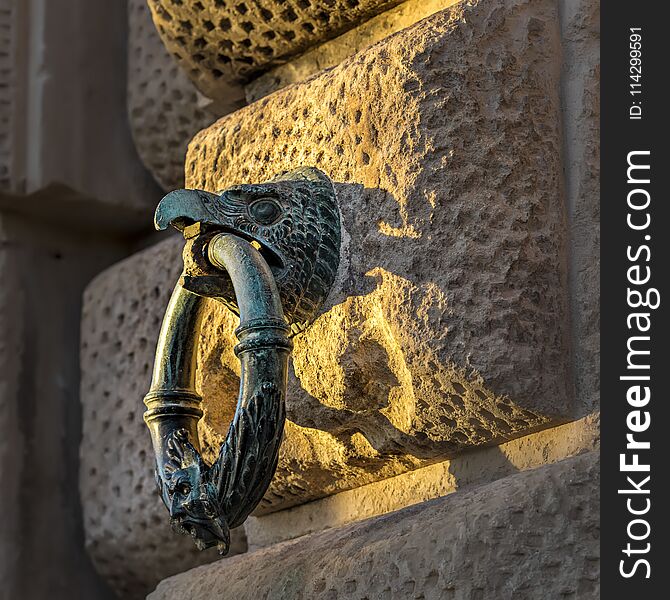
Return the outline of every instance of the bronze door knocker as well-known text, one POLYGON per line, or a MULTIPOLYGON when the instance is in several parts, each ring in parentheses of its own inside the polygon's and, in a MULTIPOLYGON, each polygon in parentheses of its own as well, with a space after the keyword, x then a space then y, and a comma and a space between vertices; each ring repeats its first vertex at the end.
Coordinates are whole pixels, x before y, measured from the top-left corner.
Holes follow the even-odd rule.
POLYGON ((232 186, 217 194, 196 190, 177 190, 166 195, 156 209, 155 224, 159 230, 171 225, 185 234, 184 270, 174 290, 164 318, 157 347, 151 388, 145 399, 145 420, 151 433, 156 460, 156 481, 175 531, 190 534, 200 550, 216 545, 223 555, 228 551, 231 529, 242 524, 263 497, 275 472, 284 424, 288 359, 292 346, 291 337, 309 325, 323 305, 336 276, 340 250, 340 220, 333 185, 325 174, 314 168, 302 168, 260 184, 232 186), (201 458, 197 424, 202 415, 201 398, 195 391, 196 354, 205 298, 215 298, 240 316, 235 352, 241 365, 240 388, 235 414, 216 461, 210 466, 201 458))

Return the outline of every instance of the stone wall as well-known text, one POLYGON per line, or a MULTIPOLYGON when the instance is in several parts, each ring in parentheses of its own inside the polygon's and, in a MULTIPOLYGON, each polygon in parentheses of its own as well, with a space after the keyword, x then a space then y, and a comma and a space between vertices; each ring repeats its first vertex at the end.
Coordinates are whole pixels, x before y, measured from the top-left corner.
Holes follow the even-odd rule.
POLYGON ((599 127, 600 105, 600 68, 599 3, 595 0, 580 0, 574 3, 566 0, 560 3, 563 44, 562 111, 564 130, 564 147, 566 202, 570 224, 570 274, 573 353, 577 410, 583 414, 599 409, 600 385, 600 210, 600 131, 599 127))
POLYGON ((114 210, 118 218, 138 222, 144 220, 151 210, 157 191, 151 177, 138 160, 127 123, 125 106, 126 56, 126 6, 122 1, 111 6, 101 0, 35 0, 31 3, 14 0, 3 13, 3 18, 11 19, 9 47, 11 57, 3 73, 5 101, 0 107, 0 118, 12 139, 5 157, 6 174, 2 192, 19 195, 36 193, 53 184, 61 184, 85 198, 114 210))
POLYGON ((264 598, 274 600, 351 598, 500 599, 530 600, 566 597, 599 598, 599 454, 592 453, 510 477, 458 494, 454 494, 356 524, 311 535, 197 569, 166 580, 148 597, 152 600, 238 599, 264 598))
MULTIPOLYGON (((0 0, 0 470, 4 486, 0 504, 0 598, 206 598, 590 598, 598 596, 599 302, 599 13, 597 0, 260 0, 180 2, 173 0, 0 0), (142 415, 161 318, 181 268, 182 238, 151 232, 151 214, 164 190, 187 186, 215 191, 234 183, 257 182, 304 164, 319 167, 334 179, 343 226, 343 253, 333 291, 314 325, 297 337, 289 374, 286 427, 277 474, 257 511, 234 532, 230 556, 196 551, 190 539, 173 534, 154 485, 152 448, 142 415)), ((197 386, 205 399, 200 431, 206 459, 212 459, 228 428, 239 386, 239 365, 232 351, 237 318, 210 302, 200 340, 197 386)))
POLYGON ((126 254, 130 249, 120 241, 107 236, 65 227, 62 223, 47 222, 38 215, 26 216, 0 210, 0 402, 0 469, 4 486, 0 507, 5 520, 0 535, 0 598, 11 600, 18 598, 71 598, 73 594, 89 598, 111 598, 111 593, 95 571, 84 549, 80 499, 78 493, 78 446, 81 436, 78 355, 82 290, 94 274, 126 254))
POLYGON ((553 3, 535 3, 532 12, 522 5, 507 9, 505 19, 488 3, 439 12, 308 81, 282 90, 226 117, 193 138, 187 156, 186 185, 214 191, 245 180, 262 181, 304 163, 324 169, 335 182, 347 241, 328 310, 296 343, 292 364, 305 392, 330 409, 325 418, 354 421, 368 438, 375 435, 361 413, 377 405, 395 428, 407 434, 422 428, 430 441, 452 441, 443 452, 502 439, 571 414, 567 339, 565 231, 561 163, 558 39, 558 18, 553 3), (547 42, 540 47, 529 41, 529 25, 547 42), (388 389, 366 394, 365 388, 383 382, 388 389), (351 370, 359 388, 345 380, 351 370), (374 371, 373 363, 387 370, 387 375, 374 371), (433 408, 414 409, 420 401, 433 408), (329 373, 328 383, 316 373, 329 373))
POLYGON ((320 42, 329 39, 401 1, 395 0, 267 0, 248 2, 228 3, 217 0, 204 0, 193 3, 174 2, 170 0, 149 0, 154 20, 166 47, 205 94, 212 98, 220 99, 228 96, 230 84, 244 81, 273 65, 280 64, 320 42))
POLYGON ((245 88, 247 100, 252 102, 290 84, 303 81, 325 69, 336 66, 351 56, 388 37, 447 7, 456 4, 459 0, 407 0, 355 26, 337 37, 310 48, 302 54, 283 64, 274 66, 246 83, 245 88))
MULTIPOLYGON (((308 554, 360 530, 346 524, 400 510, 392 519, 403 519, 404 507, 444 496, 445 506, 477 500, 476 485, 516 486, 516 471, 527 471, 528 502, 545 502, 534 494, 539 481, 551 471, 539 467, 590 451, 589 460, 575 459, 570 469, 592 469, 599 443, 598 350, 598 88, 598 3, 512 0, 455 2, 410 0, 371 17, 279 64, 260 61, 249 73, 221 75, 227 83, 243 82, 250 106, 219 110, 223 118, 195 135, 185 157, 185 186, 216 191, 234 183, 256 182, 301 165, 317 165, 334 179, 343 222, 344 246, 336 285, 321 316, 296 342, 289 374, 288 417, 277 473, 261 505, 238 535, 238 550, 266 548, 164 581, 154 595, 177 598, 222 592, 218 577, 229 569, 253 570, 290 552, 281 542, 298 537, 308 554)), ((84 408, 81 487, 87 545, 99 570, 126 597, 139 597, 161 577, 216 558, 215 553, 193 554, 188 540, 173 536, 152 483, 153 459, 141 412, 162 315, 181 268, 181 238, 171 237, 102 273, 86 290, 82 339, 82 400, 84 408)), ((232 351, 236 318, 211 302, 200 339, 197 385, 205 400, 200 432, 207 459, 212 459, 225 434, 236 400, 240 368, 232 351)), ((550 598, 561 590, 584 598, 597 597, 596 517, 584 517, 591 538, 571 529, 572 552, 582 552, 581 578, 549 580, 566 547, 552 553, 546 546, 554 528, 527 530, 537 543, 539 563, 529 566, 550 598)), ((443 565, 425 576, 436 584, 425 588, 426 597, 437 597, 439 585, 455 597, 509 597, 512 589, 485 577, 468 586, 443 565)), ((500 555, 480 547, 491 568, 510 572, 522 598, 539 593, 500 555)), ((287 567, 305 575, 304 586, 320 598, 350 591, 347 582, 324 584, 298 564, 287 567)), ((569 488, 563 475, 554 479, 547 497, 562 498, 569 488)), ((360 585, 355 593, 400 595, 400 589, 360 585)), ((566 506, 553 516, 557 531, 571 522, 566 506)), ((258 597, 266 592, 262 580, 254 590, 232 597, 258 597)), ((365 533, 356 533, 362 549, 378 544, 365 533)), ((474 541, 485 531, 475 524, 467 531, 474 541)), ((166 156, 148 147, 146 162, 166 156)), ((196 131, 187 111, 183 130, 196 131)), ((161 120, 161 108, 141 115, 161 120)), ((294 598, 287 587, 275 597, 294 598)), ((145 87, 143 104, 156 93, 145 87)), ((593 497, 594 489, 584 486, 584 498, 593 497)), ((164 85, 187 86, 183 78, 164 85)))
MULTIPOLYGON (((183 187, 184 173, 183 165, 187 145, 193 135, 216 119, 232 112, 248 102, 252 102, 276 90, 306 79, 324 69, 335 66, 350 56, 440 10, 454 4, 458 0, 407 0, 375 16, 373 10, 363 13, 371 18, 362 22, 350 21, 348 30, 331 40, 322 41, 337 30, 328 30, 327 35, 317 34, 319 43, 287 61, 267 60, 262 51, 255 54, 262 60, 255 67, 258 77, 237 79, 230 74, 213 79, 206 70, 178 69, 184 62, 174 57, 161 43, 158 30, 152 20, 147 0, 129 0, 128 75, 128 110, 134 140, 141 159, 165 190, 183 187), (202 86, 207 96, 189 80, 189 75, 197 80, 209 77, 209 82, 202 86)), ((223 42, 215 36, 231 35, 216 28, 206 36, 211 39, 208 53, 223 42)), ((263 21, 266 32, 257 35, 273 37, 276 23, 263 21)), ((284 44, 289 43, 290 31, 283 30, 280 36, 284 44)), ((242 47, 246 34, 243 29, 236 42, 242 47)), ((213 20, 219 23, 227 17, 217 12, 213 20)), ((177 38, 185 40, 180 34, 168 45, 173 48, 177 38)), ((372 2, 368 8, 379 8, 380 4, 372 2)), ((157 18, 158 28, 165 16, 157 18)), ((195 9, 185 9, 192 17, 195 9)), ((252 22, 254 18, 247 16, 245 22, 252 22)), ((231 40, 223 45, 233 48, 231 40)), ((172 3, 171 10, 179 6, 172 3)), ((277 14, 285 12, 285 6, 277 14)), ((221 60, 211 56, 209 60, 221 60)))
POLYGON ((395 511, 409 506, 503 478, 520 471, 530 470, 586 452, 592 452, 599 447, 599 419, 592 415, 585 418, 496 446, 423 467, 287 509, 260 516, 251 516, 244 524, 249 551, 325 529, 340 527, 349 523, 395 511))
MULTIPOLYGON (((154 0, 149 3, 167 51, 161 47, 141 0, 131 0, 129 111, 135 141, 145 164, 165 188, 181 186, 178 166, 183 161, 185 186, 215 191, 236 183, 263 181, 282 171, 305 165, 318 166, 334 179, 343 225, 343 253, 335 286, 320 317, 296 339, 289 375, 288 416, 276 477, 256 513, 234 535, 233 557, 164 580, 151 597, 159 598, 440 597, 473 598, 598 597, 597 452, 599 446, 598 3, 594 0, 492 0, 362 3, 357 16, 310 34, 304 11, 316 10, 321 3, 256 3, 246 12, 205 1, 187 6, 154 0), (281 36, 263 52, 257 39, 270 31, 281 36), (168 52, 178 52, 183 74, 174 70, 168 52), (281 15, 293 7, 290 28, 281 15), (289 40, 285 31, 307 32, 289 40)), ((83 424, 79 476, 86 545, 96 567, 122 598, 144 597, 161 579, 217 558, 215 552, 196 553, 188 539, 173 535, 154 487, 152 453, 142 414, 160 321, 181 268, 181 238, 170 237, 99 274, 85 292, 81 349, 83 424)), ((210 302, 200 340, 197 385, 205 400, 200 432, 207 460, 215 456, 234 410, 240 368, 232 350, 237 318, 210 302)))

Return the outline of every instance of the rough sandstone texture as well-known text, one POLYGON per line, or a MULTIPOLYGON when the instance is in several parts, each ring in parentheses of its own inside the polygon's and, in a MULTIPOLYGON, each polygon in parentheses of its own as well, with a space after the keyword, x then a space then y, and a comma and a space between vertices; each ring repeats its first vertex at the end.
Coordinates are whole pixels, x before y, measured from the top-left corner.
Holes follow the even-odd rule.
MULTIPOLYGON (((276 172, 307 164, 322 168, 335 180, 346 240, 339 275, 325 313, 295 342, 288 402, 290 420, 279 475, 263 507, 273 509, 381 478, 426 460, 451 456, 461 450, 517 436, 571 416, 570 350, 567 336, 565 232, 561 156, 558 19, 554 2, 497 1, 462 5, 437 13, 304 83, 291 86, 223 118, 192 140, 187 157, 187 186, 215 190, 244 181, 262 181, 276 172), (313 464, 330 460, 327 476, 315 477, 313 464)), ((234 381, 236 365, 231 353, 233 318, 221 310, 204 337, 207 353, 234 381)), ((205 438, 220 442, 228 423, 209 410, 204 419, 205 438)))
POLYGON ((249 550, 253 550, 307 534, 380 515, 476 485, 493 481, 515 473, 554 463, 569 457, 599 449, 599 415, 591 415, 580 420, 532 434, 497 446, 483 449, 424 467, 284 510, 258 517, 250 516, 244 525, 249 550))
MULTIPOLYGON (((149 387, 154 352, 161 320, 180 267, 177 252, 167 253, 159 245, 115 266, 95 279, 84 294, 81 355, 82 365, 81 395, 83 407, 83 436, 80 451, 80 492, 83 510, 86 547, 96 567, 122 599, 143 598, 163 578, 219 557, 215 552, 200 553, 195 547, 191 539, 174 533, 170 528, 166 510, 157 493, 153 475, 154 459, 148 432, 142 419, 143 409, 142 399, 149 387)), ((232 554, 246 550, 245 534, 241 528, 232 531, 232 554)))
MULTIPOLYGON (((197 89, 164 46, 153 22, 146 0, 128 0, 129 33, 128 38, 128 114, 134 141, 140 158, 165 191, 184 187, 184 160, 188 142, 198 131, 244 104, 244 96, 250 102, 297 81, 303 80, 326 68, 334 66, 351 55, 441 9, 453 4, 458 0, 409 0, 364 22, 334 39, 315 47, 249 82, 246 86, 230 84, 226 96, 215 101, 206 97, 197 89)), ((9 148, 9 136, 0 131, 0 157, 5 144, 9 148)), ((4 160, 0 158, 0 178, 4 160)))
POLYGON ((245 85, 246 99, 250 103, 290 84, 303 81, 323 70, 337 65, 349 57, 367 48, 373 44, 416 23, 420 20, 436 12, 457 3, 460 0, 405 0, 399 4, 343 33, 337 37, 309 49, 299 56, 292 58, 289 62, 279 65, 260 75, 245 85))
MULTIPOLYGON (((296 338, 288 392, 288 421, 278 471, 257 515, 264 514, 390 477, 458 454, 463 450, 502 442, 572 417, 572 391, 567 335, 565 229, 561 176, 558 19, 553 1, 496 0, 459 6, 436 14, 303 84, 291 86, 223 119, 193 140, 187 159, 187 185, 215 190, 233 183, 261 181, 280 171, 303 165, 318 165, 335 179, 346 236, 339 276, 325 312, 306 333, 296 338)), ((172 238, 101 274, 86 292, 82 340, 82 399, 84 406, 81 487, 88 547, 102 573, 135 591, 192 561, 216 559, 190 551, 190 540, 172 535, 154 488, 149 436, 142 421, 142 398, 147 389, 160 320, 181 267, 179 238, 172 238)), ((198 386, 206 401, 201 434, 209 460, 223 439, 237 396, 239 367, 232 351, 236 319, 213 303, 204 323, 199 359, 198 386)))
POLYGON ((156 26, 166 47, 196 84, 208 97, 220 99, 229 95, 228 86, 232 83, 244 81, 273 65, 282 63, 313 45, 331 38, 402 0, 240 0, 234 3, 221 0, 202 0, 195 2, 184 2, 180 0, 148 0, 156 26))
POLYGON ((229 111, 218 112, 211 102, 200 93, 189 79, 178 67, 169 53, 164 47, 154 26, 146 0, 128 0, 128 114, 134 141, 140 158, 162 187, 166 190, 184 187, 184 159, 188 143, 195 133, 229 111))
POLYGON ((272 600, 388 598, 536 600, 540 598, 578 598, 582 600, 599 599, 599 454, 591 453, 509 477, 491 483, 349 526, 313 534, 238 557, 191 570, 162 582, 148 598, 152 600, 198 600, 207 598, 272 600))

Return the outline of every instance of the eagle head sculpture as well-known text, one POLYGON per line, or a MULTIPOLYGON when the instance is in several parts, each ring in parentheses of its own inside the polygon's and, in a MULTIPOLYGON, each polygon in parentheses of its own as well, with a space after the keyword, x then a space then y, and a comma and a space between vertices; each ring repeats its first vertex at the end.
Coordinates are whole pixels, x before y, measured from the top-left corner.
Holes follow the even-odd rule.
MULTIPOLYGON (((181 231, 188 238, 193 225, 199 224, 198 233, 232 233, 251 242, 258 248, 273 272, 280 294, 284 311, 294 333, 299 332, 316 317, 334 281, 338 268, 341 237, 339 212, 332 182, 322 171, 310 166, 279 175, 264 183, 235 185, 216 193, 199 190, 179 190, 168 193, 161 201, 155 212, 155 227, 162 230, 171 225, 181 231)), ((200 295, 217 298, 235 312, 239 312, 231 285, 222 272, 216 272, 196 257, 200 254, 187 245, 184 252, 185 266, 181 282, 186 289, 200 295)))

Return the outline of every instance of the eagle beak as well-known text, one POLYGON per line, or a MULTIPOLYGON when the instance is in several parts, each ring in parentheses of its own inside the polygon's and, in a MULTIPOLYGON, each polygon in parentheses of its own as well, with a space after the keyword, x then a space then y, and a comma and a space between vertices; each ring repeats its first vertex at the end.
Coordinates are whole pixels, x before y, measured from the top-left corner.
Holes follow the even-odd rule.
POLYGON ((157 230, 165 230, 171 225, 180 231, 197 222, 212 222, 214 217, 208 209, 206 204, 218 201, 218 195, 200 190, 183 189, 170 192, 161 200, 156 209, 154 223, 157 230))

